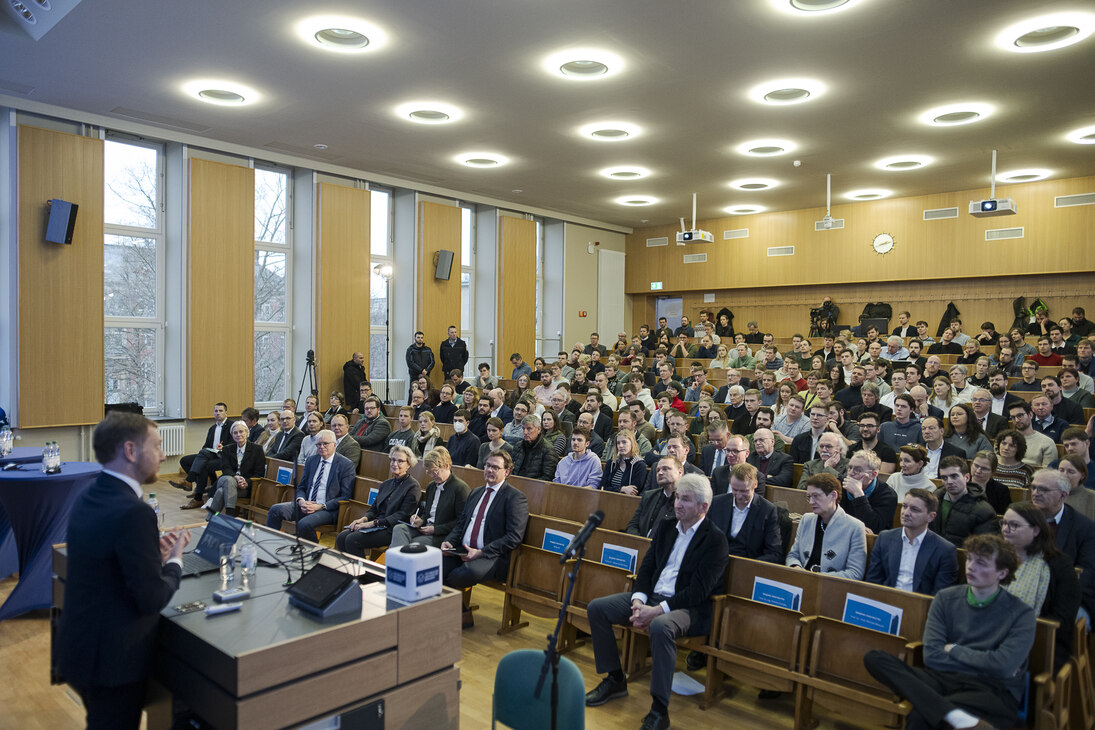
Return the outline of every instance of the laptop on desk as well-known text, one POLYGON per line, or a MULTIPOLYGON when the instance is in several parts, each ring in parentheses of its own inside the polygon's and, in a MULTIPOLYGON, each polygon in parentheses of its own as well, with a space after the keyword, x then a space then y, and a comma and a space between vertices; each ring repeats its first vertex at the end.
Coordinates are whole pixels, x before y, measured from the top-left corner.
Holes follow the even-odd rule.
POLYGON ((198 575, 219 569, 219 553, 221 545, 235 545, 243 526, 241 521, 218 513, 212 516, 206 526, 196 547, 182 556, 182 576, 198 575))

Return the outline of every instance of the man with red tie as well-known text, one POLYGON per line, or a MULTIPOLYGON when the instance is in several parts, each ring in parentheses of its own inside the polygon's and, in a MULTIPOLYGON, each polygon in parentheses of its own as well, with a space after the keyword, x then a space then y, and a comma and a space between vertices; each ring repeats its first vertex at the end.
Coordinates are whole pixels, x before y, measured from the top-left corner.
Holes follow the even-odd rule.
MULTIPOLYGON (((446 554, 443 561, 444 584, 454 588, 463 589, 489 579, 504 579, 507 574, 510 553, 522 542, 528 519, 528 504, 525 495, 505 481, 512 469, 513 462, 508 452, 498 451, 487 457, 484 466, 485 485, 474 490, 468 498, 459 520, 440 547, 446 554)), ((472 625, 472 613, 465 607, 463 621, 465 628, 472 625)))

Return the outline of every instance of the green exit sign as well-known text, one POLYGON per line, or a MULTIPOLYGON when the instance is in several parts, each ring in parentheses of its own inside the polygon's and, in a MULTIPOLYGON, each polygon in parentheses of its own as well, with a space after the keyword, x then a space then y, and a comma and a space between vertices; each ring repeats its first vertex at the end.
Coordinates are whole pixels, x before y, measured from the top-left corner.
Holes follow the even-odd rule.
POLYGON ((663 283, 659 281, 657 282, 650 282, 650 289, 653 291, 663 290, 663 283))

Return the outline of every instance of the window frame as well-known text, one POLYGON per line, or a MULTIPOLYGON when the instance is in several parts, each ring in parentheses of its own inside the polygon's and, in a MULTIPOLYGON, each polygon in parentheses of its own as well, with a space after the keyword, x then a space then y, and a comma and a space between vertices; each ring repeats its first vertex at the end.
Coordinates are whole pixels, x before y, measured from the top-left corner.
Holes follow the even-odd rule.
MULTIPOLYGON (((283 333, 285 338, 285 362, 283 390, 283 397, 267 401, 256 401, 255 405, 261 412, 281 405, 285 398, 291 397, 292 356, 293 350, 293 292, 292 257, 294 232, 293 219, 294 202, 293 169, 255 161, 252 166, 256 174, 261 171, 285 175, 285 243, 254 240, 254 252, 252 258, 252 270, 254 266, 254 256, 261 252, 279 253, 285 255, 286 304, 285 304, 285 322, 266 322, 254 318, 252 341, 262 332, 283 333)), ((256 355, 253 367, 257 369, 258 359, 256 355)))
MULTIPOLYGON (((385 336, 389 331, 384 324, 373 324, 371 317, 372 281, 373 271, 378 264, 385 264, 392 268, 393 276, 385 294, 390 299, 399 272, 395 265, 395 242, 394 238, 395 222, 394 189, 379 185, 368 183, 365 188, 370 194, 370 263, 369 267, 370 287, 369 371, 367 375, 370 383, 382 379, 381 375, 374 376, 375 358, 371 343, 374 336, 385 336), (387 199, 386 212, 387 221, 386 232, 386 254, 382 255, 373 252, 373 218, 376 207, 373 193, 383 193, 387 199)), ((386 372, 388 381, 399 380, 392 357, 392 342, 390 337, 387 344, 387 363, 386 372), (397 375, 394 379, 391 375, 397 375)), ((391 324, 391 302, 387 301, 387 319, 391 324)), ((378 392, 374 384, 374 393, 378 392)))

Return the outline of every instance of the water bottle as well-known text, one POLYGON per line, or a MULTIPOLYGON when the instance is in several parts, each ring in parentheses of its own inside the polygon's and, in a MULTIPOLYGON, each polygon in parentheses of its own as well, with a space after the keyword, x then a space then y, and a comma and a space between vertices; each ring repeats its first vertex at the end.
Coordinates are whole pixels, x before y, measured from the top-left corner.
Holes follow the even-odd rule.
POLYGON ((150 493, 147 502, 149 506, 153 509, 159 529, 163 529, 164 515, 160 508, 159 503, 156 497, 155 493, 150 493))
POLYGON ((42 461, 41 468, 43 473, 49 472, 50 464, 50 444, 48 441, 43 448, 42 457, 42 461))
POLYGON ((5 425, 0 430, 0 456, 8 456, 12 451, 13 435, 9 427, 5 425))
POLYGON ((245 534, 249 537, 251 541, 256 541, 256 534, 254 525, 253 521, 249 520, 245 524, 245 534))
POLYGON ((58 442, 54 442, 54 468, 59 471, 61 467, 62 460, 61 459, 61 448, 58 442))

